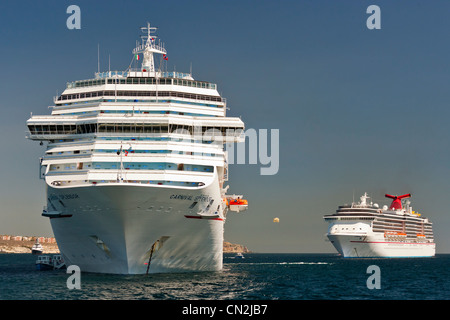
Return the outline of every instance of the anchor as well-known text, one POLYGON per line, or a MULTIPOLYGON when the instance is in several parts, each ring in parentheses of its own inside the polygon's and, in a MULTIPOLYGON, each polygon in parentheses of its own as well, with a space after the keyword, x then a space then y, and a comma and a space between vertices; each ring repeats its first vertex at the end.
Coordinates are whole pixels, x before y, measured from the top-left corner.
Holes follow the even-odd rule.
POLYGON ((163 236, 161 237, 153 243, 152 247, 151 247, 149 259, 147 265, 146 275, 148 275, 150 267, 153 254, 157 246, 158 245, 159 245, 157 249, 157 250, 161 249, 164 243, 169 237, 170 236, 163 236))

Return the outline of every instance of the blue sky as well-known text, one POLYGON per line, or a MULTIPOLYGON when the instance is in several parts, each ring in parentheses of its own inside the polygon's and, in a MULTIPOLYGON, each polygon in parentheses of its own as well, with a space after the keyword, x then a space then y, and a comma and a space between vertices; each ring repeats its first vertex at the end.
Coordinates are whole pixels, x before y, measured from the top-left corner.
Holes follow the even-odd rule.
POLYGON ((379 204, 385 204, 384 193, 396 194, 413 193, 412 206, 433 221, 438 252, 450 252, 450 217, 447 200, 450 187, 449 153, 450 47, 448 39, 450 28, 449 1, 264 1, 234 0, 222 1, 1 1, 0 6, 0 59, 2 63, 0 135, 2 178, 0 182, 0 234, 52 235, 49 221, 40 215, 45 199, 43 181, 38 179, 38 159, 45 150, 37 143, 25 139, 25 123, 31 114, 49 114, 53 96, 63 91, 67 81, 92 78, 97 69, 97 47, 99 43, 101 70, 107 70, 109 56, 112 70, 123 70, 128 67, 140 27, 148 21, 159 28, 157 34, 165 43, 169 59, 167 68, 188 73, 191 63, 195 79, 217 83, 220 93, 227 98, 230 116, 240 116, 248 129, 280 129, 280 169, 275 176, 261 176, 259 165, 232 165, 230 169, 230 193, 245 194, 251 205, 246 213, 229 214, 225 229, 225 240, 240 243, 257 252, 335 252, 331 245, 323 240, 327 227, 321 216, 334 212, 339 204, 348 203, 367 191, 379 204), (381 30, 368 30, 366 8, 373 3, 381 8, 381 30), (81 30, 68 30, 66 9, 73 3, 81 8, 81 30), (274 217, 280 217, 280 224, 272 223, 274 217))

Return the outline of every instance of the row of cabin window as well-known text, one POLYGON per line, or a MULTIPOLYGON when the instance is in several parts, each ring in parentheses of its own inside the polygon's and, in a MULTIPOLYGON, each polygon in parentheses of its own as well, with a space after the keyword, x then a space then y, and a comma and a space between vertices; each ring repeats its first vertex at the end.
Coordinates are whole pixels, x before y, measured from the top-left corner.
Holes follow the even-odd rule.
POLYGON ((91 115, 95 116, 96 115, 105 113, 106 114, 118 114, 123 115, 144 114, 165 114, 180 115, 184 115, 196 117, 217 117, 216 115, 206 114, 188 113, 184 112, 172 111, 164 111, 166 110, 158 111, 152 111, 134 110, 130 111, 130 110, 96 110, 92 111, 82 111, 78 112, 62 113, 58 115, 73 115, 77 116, 82 115, 91 115))
POLYGON ((216 84, 212 83, 198 81, 188 80, 175 79, 161 78, 155 79, 157 78, 143 77, 127 77, 129 78, 106 79, 100 79, 80 81, 69 83, 71 84, 67 86, 71 88, 85 87, 101 85, 106 84, 105 80, 109 84, 153 84, 170 85, 172 84, 176 85, 193 87, 200 88, 212 89, 216 89, 216 84))
POLYGON ((116 97, 101 97, 100 99, 90 100, 67 100, 63 102, 65 103, 59 102, 55 102, 55 107, 79 106, 81 105, 94 104, 98 102, 104 102, 127 103, 159 103, 163 104, 170 103, 182 104, 186 104, 190 106, 195 105, 193 106, 209 107, 216 108, 220 109, 225 107, 219 104, 212 104, 215 102, 208 103, 205 101, 197 100, 198 102, 188 101, 184 101, 177 99, 165 98, 159 97, 156 99, 120 99, 116 97))
MULTIPOLYGON (((86 124, 81 124, 77 125, 73 124, 51 125, 27 125, 31 134, 84 134, 101 132, 120 133, 176 133, 184 133, 195 134, 197 129, 193 126, 174 124, 166 125, 144 124, 138 124, 134 123, 126 124, 105 124, 90 123, 86 124)), ((208 132, 212 134, 235 135, 239 135, 243 132, 243 128, 231 127, 216 127, 202 126, 202 133, 208 132)))
MULTIPOLYGON (((176 181, 154 180, 155 181, 149 180, 126 180, 117 178, 116 180, 84 180, 85 185, 87 183, 95 185, 98 183, 116 183, 120 181, 122 183, 138 183, 142 184, 163 185, 175 186, 192 187, 200 187, 206 184, 202 182, 190 182, 176 181)), ((57 186, 68 186, 73 185, 71 180, 65 181, 55 181, 51 182, 52 185, 57 186)), ((78 184, 80 183, 77 181, 72 181, 78 184)), ((153 209, 153 206, 150 206, 149 209, 153 209)))
MULTIPOLYGON (((218 157, 222 157, 222 154, 211 153, 193 152, 188 151, 168 150, 132 150, 128 153, 145 154, 149 153, 152 154, 175 154, 188 155, 199 156, 218 157)), ((47 155, 52 156, 66 155, 85 154, 89 154, 93 152, 100 153, 116 153, 120 150, 110 149, 91 149, 89 150, 81 150, 68 151, 52 152, 48 152, 47 155)))
MULTIPOLYGON (((123 136, 119 137, 115 136, 106 136, 102 137, 98 137, 97 139, 101 140, 114 141, 162 141, 187 142, 207 144, 210 144, 214 141, 208 140, 201 140, 203 139, 198 140, 194 139, 178 138, 162 136, 151 137, 145 136, 132 137, 128 136, 123 136)), ((75 140, 73 139, 60 139, 62 140, 57 140, 56 142, 72 142, 75 140)), ((54 142, 56 140, 49 140, 54 142)))
MULTIPOLYGON (((156 163, 134 162, 124 162, 122 165, 125 170, 171 170, 186 171, 209 172, 214 172, 214 167, 212 166, 195 165, 187 164, 179 163, 181 164, 169 163, 156 163)), ((49 170, 52 171, 68 171, 72 170, 95 169, 112 169, 114 170, 122 168, 120 164, 113 162, 88 163, 78 162, 80 163, 56 164, 51 164, 49 170)))
MULTIPOLYGON (((96 138, 97 140, 114 141, 162 141, 169 142, 167 141, 182 142, 187 142, 205 144, 212 144, 213 142, 212 140, 208 140, 202 139, 199 140, 195 139, 178 138, 163 136, 155 136, 151 137, 147 136, 139 136, 135 137, 131 136, 101 136, 96 138)), ((49 144, 59 143, 74 142, 76 141, 81 142, 92 142, 91 138, 80 137, 76 139, 48 139, 49 144)))
POLYGON ((223 101, 221 97, 188 93, 181 92, 161 91, 124 91, 120 90, 116 91, 110 90, 108 91, 99 91, 83 93, 73 94, 64 94, 58 97, 58 101, 62 101, 76 99, 96 97, 111 96, 121 96, 144 97, 177 97, 191 99, 212 101, 219 102, 223 101))
POLYGON ((106 83, 111 84, 162 84, 160 85, 172 84, 171 79, 159 78, 157 82, 155 78, 146 78, 128 77, 130 78, 110 79, 99 79, 79 81, 68 83, 67 88, 73 88, 86 87, 102 85, 106 83))

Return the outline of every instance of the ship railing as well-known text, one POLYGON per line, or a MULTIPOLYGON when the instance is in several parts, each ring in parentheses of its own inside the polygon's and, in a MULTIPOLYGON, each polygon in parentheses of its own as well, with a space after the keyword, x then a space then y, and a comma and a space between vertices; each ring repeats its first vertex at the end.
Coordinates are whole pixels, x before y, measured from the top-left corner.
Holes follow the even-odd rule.
POLYGON ((352 203, 351 208, 366 208, 375 209, 379 209, 379 208, 369 204, 364 204, 366 205, 360 204, 353 204, 352 203))
POLYGON ((192 75, 189 73, 184 73, 173 71, 171 72, 163 72, 161 73, 162 77, 171 78, 176 78, 181 79, 192 78, 192 75))
POLYGON ((64 133, 60 133, 53 131, 41 131, 38 133, 32 133, 29 131, 25 131, 25 138, 33 140, 50 140, 67 139, 80 138, 87 137, 91 137, 95 136, 95 133, 73 133, 75 132, 70 133, 66 132, 64 133))
POLYGON ((95 77, 96 79, 100 79, 114 77, 125 77, 128 75, 128 71, 109 71, 105 72, 97 72, 95 73, 95 77))
MULTIPOLYGON (((156 50, 161 52, 162 53, 166 54, 167 52, 163 45, 153 43, 148 46, 153 50, 156 50)), ((137 54, 142 52, 147 48, 147 44, 145 43, 138 45, 137 47, 133 49, 133 54, 137 54)))
POLYGON ((168 187, 172 186, 191 187, 201 187, 205 185, 208 181, 178 181, 156 180, 150 180, 132 179, 121 177, 116 178, 118 179, 100 179, 78 180, 70 180, 72 181, 64 180, 53 180, 50 184, 55 187, 66 187, 85 186, 87 185, 92 186, 108 184, 137 184, 149 186, 155 185, 156 186, 164 186, 168 187))
MULTIPOLYGON (((192 75, 191 73, 185 73, 174 71, 154 71, 156 72, 152 72, 156 77, 161 78, 172 78, 188 80, 193 80, 192 75)), ((130 68, 126 71, 128 72, 145 73, 151 73, 147 71, 143 71, 142 68, 130 68)), ((129 75, 129 74, 130 73, 126 74, 129 75)))

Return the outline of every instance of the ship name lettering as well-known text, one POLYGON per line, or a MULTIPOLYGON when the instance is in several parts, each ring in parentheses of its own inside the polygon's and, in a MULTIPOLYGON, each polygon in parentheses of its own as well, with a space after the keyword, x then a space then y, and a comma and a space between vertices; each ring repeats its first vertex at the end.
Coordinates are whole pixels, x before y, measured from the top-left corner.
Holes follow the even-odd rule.
POLYGON ((186 200, 200 202, 210 202, 212 198, 212 197, 206 195, 202 195, 196 196, 188 195, 172 194, 170 197, 170 199, 182 200, 186 200))
POLYGON ((195 197, 194 201, 201 202, 209 202, 212 198, 209 196, 204 195, 200 195, 196 197, 195 197))
POLYGON ((50 200, 66 200, 75 199, 79 198, 79 195, 74 193, 75 194, 59 194, 61 195, 54 194, 50 194, 49 197, 50 200))
POLYGON ((170 196, 170 199, 187 200, 192 200, 192 195, 175 195, 175 194, 170 196))

